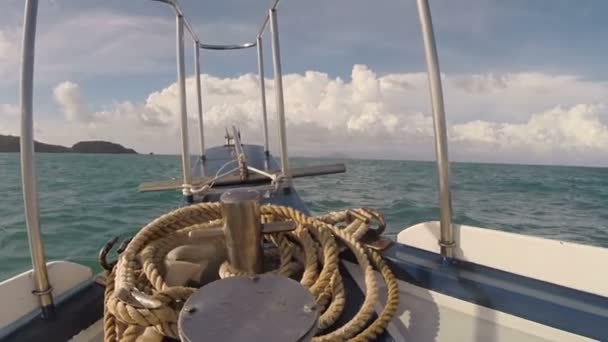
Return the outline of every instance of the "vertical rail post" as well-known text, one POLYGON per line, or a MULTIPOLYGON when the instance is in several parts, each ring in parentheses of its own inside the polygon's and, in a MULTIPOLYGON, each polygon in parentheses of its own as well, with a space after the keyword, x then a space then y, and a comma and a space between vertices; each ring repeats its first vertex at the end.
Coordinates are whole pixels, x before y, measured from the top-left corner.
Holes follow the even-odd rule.
POLYGON ((270 150, 268 144, 268 115, 266 111, 266 86, 264 83, 264 56, 262 53, 262 38, 261 36, 257 38, 256 44, 258 51, 258 73, 260 80, 260 94, 262 102, 262 115, 264 122, 264 153, 269 156, 270 150))
POLYGON ((205 158, 205 153, 204 130, 203 114, 202 103, 201 86, 200 67, 200 43, 197 41, 194 42, 195 56, 195 65, 196 85, 197 99, 198 109, 199 127, 200 135, 201 153, 201 157, 204 162, 205 158))
POLYGON ((258 63, 258 69, 260 89, 261 99, 261 103, 263 118, 264 140, 264 150, 267 157, 269 154, 268 125, 267 124, 267 111, 265 91, 264 67, 263 62, 263 54, 262 39, 260 35, 256 40, 258 63))
POLYGON ((279 37, 277 17, 277 11, 274 7, 269 10, 270 23, 270 27, 272 38, 272 43, 273 61, 275 84, 276 109, 277 111, 279 127, 279 132, 281 155, 281 169, 284 177, 289 180, 290 176, 288 156, 287 149, 286 128, 283 91, 281 65, 280 56, 279 37))
POLYGON ((36 27, 38 4, 38 0, 27 0, 25 6, 24 26, 22 48, 20 97, 21 107, 21 128, 20 149, 22 185, 28 240, 32 263, 35 286, 34 295, 38 296, 43 318, 50 318, 54 311, 54 306, 52 294, 52 288, 49 281, 39 221, 38 200, 36 185, 36 172, 33 131, 33 87, 36 27))
POLYGON ((177 50, 177 77, 179 93, 180 107, 181 129, 182 151, 182 165, 183 179, 182 192, 188 202, 192 202, 191 181, 191 177, 188 132, 188 121, 186 101, 185 73, 184 56, 184 19, 182 15, 178 13, 176 15, 176 31, 177 42, 176 46, 177 50))
POLYGON ((439 244, 441 248, 441 254, 446 258, 453 258, 455 245, 454 234, 452 223, 452 208, 450 186, 450 178, 446 127, 444 105, 440 71, 429 5, 427 0, 418 0, 417 4, 423 37, 429 82, 429 85, 433 115, 436 157, 438 174, 440 217, 440 228, 441 232, 440 237, 439 244))

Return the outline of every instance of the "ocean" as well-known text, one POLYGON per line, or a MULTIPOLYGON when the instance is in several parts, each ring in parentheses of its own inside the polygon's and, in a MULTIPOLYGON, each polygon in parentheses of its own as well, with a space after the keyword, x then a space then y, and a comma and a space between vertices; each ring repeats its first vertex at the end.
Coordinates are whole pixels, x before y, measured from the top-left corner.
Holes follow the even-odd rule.
MULTIPOLYGON (((64 259, 88 265, 99 271, 96 256, 102 245, 113 236, 129 237, 154 218, 180 206, 181 194, 177 192, 137 193, 136 188, 140 182, 169 179, 180 175, 179 156, 63 154, 37 154, 40 218, 48 260, 64 259)), ((608 247, 608 168, 452 163, 451 167, 454 222, 481 227, 599 246, 608 247)), ((394 238, 400 230, 417 223, 437 219, 438 215, 435 166, 434 162, 294 158, 290 163, 295 166, 341 162, 346 164, 347 174, 295 179, 296 189, 315 215, 326 211, 365 206, 379 209, 386 217, 388 235, 394 238)), ((31 268, 24 219, 18 153, 0 154, 0 280, 31 268)))

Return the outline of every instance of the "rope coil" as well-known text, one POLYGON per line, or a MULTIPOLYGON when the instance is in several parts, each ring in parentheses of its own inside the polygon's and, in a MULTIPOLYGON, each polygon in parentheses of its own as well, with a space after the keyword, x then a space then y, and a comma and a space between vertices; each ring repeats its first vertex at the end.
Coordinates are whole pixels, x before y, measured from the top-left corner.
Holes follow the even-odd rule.
MULTIPOLYGON (((278 259, 278 268, 270 271, 288 277, 299 277, 300 284, 310 290, 316 301, 316 308, 319 314, 317 334, 312 341, 371 341, 382 333, 392 318, 398 306, 398 289, 396 279, 379 253, 363 245, 359 240, 369 229, 370 220, 363 219, 371 215, 364 209, 331 213, 320 217, 310 217, 292 208, 274 205, 265 205, 261 207, 262 222, 291 220, 297 224, 295 231, 265 234, 263 239, 277 247, 266 251, 266 257, 278 259), (345 293, 339 268, 338 254, 345 249, 349 249, 355 257, 365 280, 365 298, 359 310, 352 319, 333 331, 327 331, 338 320, 344 308, 345 293), (370 322, 379 301, 378 273, 386 284, 386 303, 376 319, 370 322)), ((193 243, 192 237, 203 231, 221 226, 220 204, 216 203, 200 203, 175 210, 156 219, 140 230, 123 251, 113 269, 109 271, 105 295, 104 326, 105 341, 131 341, 139 336, 159 338, 163 336, 178 339, 177 324, 179 313, 184 303, 197 288, 178 286, 170 286, 166 284, 164 260, 167 253, 178 246, 193 243)), ((219 269, 220 278, 246 275, 233 269, 226 260, 219 269)))

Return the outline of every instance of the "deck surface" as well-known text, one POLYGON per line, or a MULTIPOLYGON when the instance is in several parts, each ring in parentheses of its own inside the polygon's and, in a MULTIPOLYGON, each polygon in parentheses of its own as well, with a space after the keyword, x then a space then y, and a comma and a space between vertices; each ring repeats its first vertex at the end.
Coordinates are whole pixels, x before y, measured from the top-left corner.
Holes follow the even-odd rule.
POLYGON ((382 253, 398 278, 413 285, 488 308, 571 333, 602 341, 608 341, 608 298, 593 294, 469 262, 461 261, 446 263, 439 254, 397 243, 382 253))
MULTIPOLYGON (((469 262, 458 262, 446 264, 439 254, 400 244, 395 244, 383 253, 393 271, 400 280, 422 288, 494 310, 520 317, 527 320, 582 336, 608 341, 608 298, 595 295, 469 262)), ((211 149, 206 162, 197 161, 197 175, 214 175, 220 167, 233 158, 231 146, 211 149)), ((248 164, 263 170, 275 170, 279 167, 272 157, 266 157, 261 146, 244 145, 248 164)), ((264 202, 285 205, 307 212, 305 205, 293 188, 290 193, 263 200, 264 202)), ((357 303, 361 300, 362 292, 358 293, 351 278, 346 281, 348 290, 353 296, 346 318, 358 309, 357 303)), ((384 335, 382 341, 393 340, 390 336, 384 335)))

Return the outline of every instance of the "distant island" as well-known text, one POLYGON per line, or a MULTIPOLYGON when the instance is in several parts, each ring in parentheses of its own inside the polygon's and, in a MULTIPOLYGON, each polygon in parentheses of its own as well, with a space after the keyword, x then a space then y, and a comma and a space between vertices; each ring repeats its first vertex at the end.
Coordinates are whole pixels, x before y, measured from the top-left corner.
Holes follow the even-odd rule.
MULTIPOLYGON (((53 153, 98 153, 121 154, 138 154, 135 150, 121 146, 123 145, 105 141, 84 141, 76 143, 72 147, 68 147, 57 145, 47 144, 35 141, 34 152, 53 153)), ((20 152, 20 144, 19 137, 7 135, 0 135, 0 152, 20 152)))

